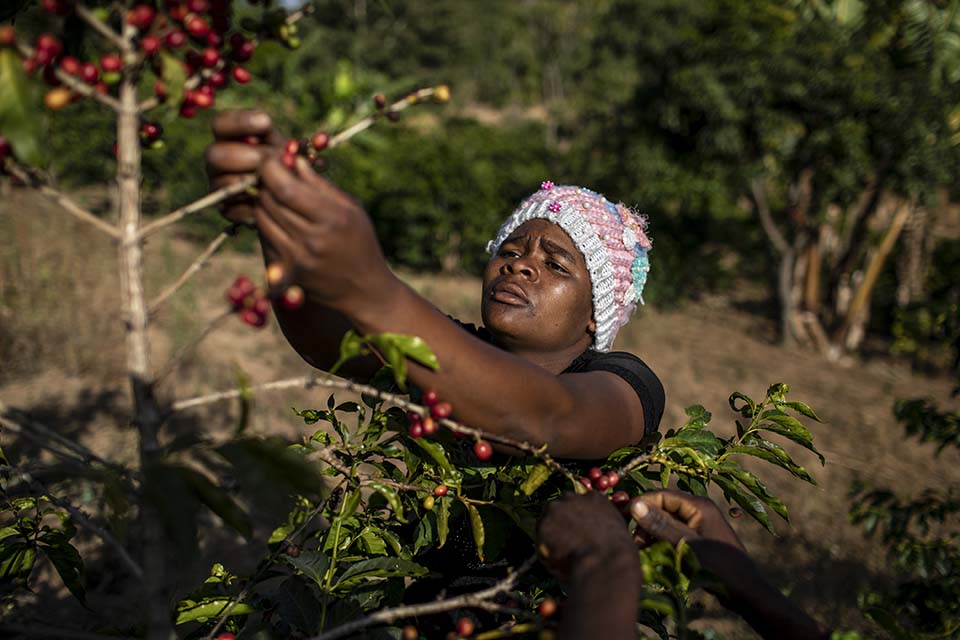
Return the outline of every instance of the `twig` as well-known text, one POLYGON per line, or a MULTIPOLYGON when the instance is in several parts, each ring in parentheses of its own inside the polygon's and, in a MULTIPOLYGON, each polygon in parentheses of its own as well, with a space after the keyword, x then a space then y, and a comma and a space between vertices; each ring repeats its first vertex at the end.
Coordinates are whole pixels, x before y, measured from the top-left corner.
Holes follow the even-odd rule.
POLYGON ((37 422, 30 419, 17 410, 8 406, 0 399, 0 426, 29 439, 54 454, 72 461, 86 465, 97 463, 126 477, 130 476, 130 471, 124 467, 107 461, 81 445, 57 433, 53 430, 37 422), (67 452, 53 447, 54 443, 63 448, 67 452))
MULTIPOLYGON (((185 205, 146 225, 140 230, 140 234, 143 239, 191 214, 215 205, 248 189, 257 185, 257 176, 250 176, 231 185, 214 191, 189 204, 185 205)), ((339 146, 371 126, 383 116, 378 112, 362 119, 347 129, 333 136, 328 143, 328 148, 339 146)), ((431 87, 416 91, 387 107, 386 111, 399 112, 432 96, 436 93, 436 89, 431 87)))
POLYGON ((161 305, 204 267, 213 255, 234 232, 236 225, 231 225, 228 229, 220 233, 185 271, 177 280, 155 298, 148 306, 148 315, 152 316, 157 313, 161 305))
MULTIPOLYGON (((214 69, 204 69, 186 79, 183 86, 184 90, 195 89, 200 85, 202 80, 207 77, 215 71, 223 68, 222 60, 214 69)), ((140 102, 138 106, 138 111, 142 114, 154 108, 160 104, 160 99, 156 96, 152 96, 140 102)))
POLYGON ((257 181, 256 177, 249 177, 227 187, 214 191, 155 220, 143 226, 139 233, 140 239, 145 238, 193 213, 198 212, 215 205, 256 185, 257 181))
POLYGON ((632 470, 644 463, 650 461, 652 454, 644 453, 638 455, 632 459, 626 464, 621 467, 617 472, 621 477, 625 475, 632 470))
MULTIPOLYGON (((428 408, 412 402, 400 395, 382 391, 371 386, 357 383, 325 373, 323 377, 307 376, 269 383, 249 388, 248 391, 288 389, 289 388, 302 388, 309 389, 315 387, 346 390, 355 393, 372 396, 378 399, 391 402, 404 409, 415 411, 423 415, 429 412, 428 408)), ((563 474, 572 482, 579 484, 577 477, 547 454, 544 446, 536 446, 529 443, 476 429, 450 419, 444 419, 437 422, 453 432, 487 440, 523 451, 540 459, 553 471, 563 474)), ((177 411, 227 399, 239 397, 241 390, 230 390, 175 402, 171 408, 171 413, 177 411)))
POLYGON ((751 180, 750 185, 759 218, 762 226, 771 243, 779 254, 785 254, 790 250, 790 246, 782 233, 774 221, 770 210, 766 195, 766 191, 762 179, 758 177, 751 180))
POLYGON ((128 42, 118 33, 100 19, 81 3, 77 3, 75 7, 76 14, 93 29, 99 33, 122 51, 126 51, 129 46, 128 42))
POLYGON ((398 620, 434 614, 461 608, 499 609, 501 607, 490 601, 498 595, 507 592, 514 587, 519 576, 529 570, 537 560, 537 556, 532 556, 515 571, 511 571, 503 580, 486 589, 454 597, 416 605, 406 605, 384 609, 337 627, 331 630, 309 639, 310 640, 332 640, 348 636, 361 629, 374 625, 391 623, 398 620))
POLYGON ((20 471, 21 478, 35 491, 47 497, 54 504, 66 510, 77 524, 93 533, 114 550, 130 571, 140 582, 144 582, 144 574, 142 569, 139 565, 129 554, 123 545, 107 530, 97 524, 79 509, 63 498, 55 496, 39 481, 20 471))
POLYGON ((132 636, 108 635, 41 624, 0 623, 0 631, 22 634, 28 638, 44 637, 61 638, 73 640, 137 640, 132 636))
POLYGON ((190 342, 183 347, 173 356, 163 366, 154 376, 153 383, 155 385, 159 383, 180 364, 187 355, 191 352, 208 336, 222 324, 227 319, 234 315, 234 310, 227 310, 217 316, 190 342))
MULTIPOLYGON (((205 640, 212 640, 225 622, 233 610, 248 594, 251 588, 275 561, 278 556, 285 551, 283 543, 267 557, 267 561, 263 563, 258 571, 247 581, 247 585, 230 605, 224 611, 217 622, 207 635, 205 640)), ((284 542, 300 535, 307 526, 327 505, 332 497, 347 481, 345 477, 333 488, 327 498, 308 513, 303 522, 289 535, 285 538, 284 542)))
POLYGON ((106 233, 113 238, 119 238, 119 230, 109 223, 99 218, 82 207, 66 195, 46 184, 34 173, 12 161, 8 158, 3 168, 26 184, 39 191, 42 195, 58 204, 68 213, 106 233))
MULTIPOLYGON (((54 74, 60 82, 75 92, 84 96, 92 98, 117 112, 121 111, 121 106, 119 101, 111 96, 106 94, 102 94, 94 87, 83 82, 67 73, 57 66, 54 66, 54 74)), ((25 44, 18 42, 16 46, 21 55, 26 58, 31 58, 35 55, 33 48, 25 44)))

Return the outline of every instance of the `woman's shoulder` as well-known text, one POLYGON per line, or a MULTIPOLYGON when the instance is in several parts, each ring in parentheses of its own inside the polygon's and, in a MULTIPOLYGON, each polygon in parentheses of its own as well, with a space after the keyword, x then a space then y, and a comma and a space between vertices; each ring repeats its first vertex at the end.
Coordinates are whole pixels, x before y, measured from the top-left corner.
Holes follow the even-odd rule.
POLYGON ((602 352, 591 349, 580 355, 563 373, 582 373, 594 371, 606 371, 618 375, 635 389, 643 405, 646 429, 648 433, 658 429, 665 407, 665 391, 659 378, 649 365, 636 355, 624 351, 602 352))

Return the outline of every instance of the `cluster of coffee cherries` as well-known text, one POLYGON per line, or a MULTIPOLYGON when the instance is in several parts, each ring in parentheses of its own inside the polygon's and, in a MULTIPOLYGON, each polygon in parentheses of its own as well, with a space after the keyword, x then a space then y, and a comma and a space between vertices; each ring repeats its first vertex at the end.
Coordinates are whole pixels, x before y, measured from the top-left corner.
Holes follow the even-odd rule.
MULTIPOLYGON (((142 57, 148 60, 158 78, 163 78, 163 63, 159 54, 163 52, 181 57, 187 79, 179 109, 180 115, 187 118, 195 116, 198 110, 213 107, 216 92, 232 80, 243 85, 251 80, 251 72, 242 65, 251 59, 256 49, 256 40, 238 31, 231 32, 231 0, 157 0, 164 6, 160 11, 151 3, 139 3, 128 9, 124 17, 125 23, 137 29, 137 46, 142 57)), ((109 52, 95 61, 82 62, 71 56, 63 54, 63 44, 54 36, 45 32, 38 37, 33 55, 24 61, 25 68, 30 74, 42 67, 45 80, 55 88, 48 93, 45 102, 50 109, 60 109, 77 97, 68 88, 61 87, 55 73, 58 68, 106 93, 119 81, 123 63, 119 55, 109 52)), ((43 0, 43 6, 49 12, 62 16, 74 11, 74 0, 43 0)), ((153 89, 158 100, 165 101, 170 92, 163 80, 157 80, 153 89)), ((0 44, 12 45, 15 35, 9 26, 0 35, 0 44)), ((106 22, 110 19, 109 10, 98 9, 93 12, 106 22)))
MULTIPOLYGON (((329 145, 330 141, 330 137, 328 133, 324 131, 319 131, 312 136, 309 140, 302 140, 290 139, 285 143, 283 153, 281 157, 283 163, 290 171, 294 170, 297 155, 304 155, 308 160, 316 169, 323 169, 323 160, 319 157, 319 153, 326 149, 329 145)), ((259 144, 259 139, 247 140, 252 144, 259 144)))
MULTIPOLYGON (((226 291, 225 295, 235 311, 239 313, 242 321, 255 328, 262 328, 266 324, 271 305, 270 300, 262 289, 258 288, 248 276, 240 274, 226 291)), ((287 288, 279 299, 280 304, 286 309, 293 310, 301 307, 305 299, 305 294, 299 286, 294 285, 287 288)))
MULTIPOLYGON (((467 638, 472 637, 476 629, 476 625, 472 618, 464 616, 458 619, 455 626, 455 630, 451 631, 447 634, 447 640, 456 640, 462 638, 467 638)), ((402 640, 419 640, 420 636, 417 626, 409 625, 403 628, 400 636, 402 640)))
MULTIPOLYGON (((614 471, 605 472, 597 467, 593 467, 588 472, 587 477, 580 477, 579 480, 584 487, 589 490, 594 490, 605 492, 616 486, 620 482, 620 477, 618 473, 614 471)), ((615 491, 610 495, 610 500, 616 505, 624 505, 630 501, 630 496, 624 491, 615 491)))
MULTIPOLYGON (((423 395, 423 402, 429 408, 429 412, 426 416, 416 411, 408 411, 409 428, 408 433, 413 438, 419 438, 435 434, 438 429, 438 422, 447 418, 452 414, 453 407, 449 402, 441 401, 436 391, 428 390, 423 395)), ((489 460, 492 456, 493 452, 492 446, 486 440, 478 439, 475 443, 473 449, 474 455, 481 461, 489 460)), ((459 438, 460 434, 456 434, 459 438)))

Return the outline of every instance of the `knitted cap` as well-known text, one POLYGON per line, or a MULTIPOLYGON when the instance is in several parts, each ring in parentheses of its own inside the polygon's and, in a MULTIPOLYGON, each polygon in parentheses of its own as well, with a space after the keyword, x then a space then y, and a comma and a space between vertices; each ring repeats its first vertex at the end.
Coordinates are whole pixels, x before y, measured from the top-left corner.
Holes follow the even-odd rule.
POLYGON ((492 255, 518 226, 531 219, 546 219, 558 225, 568 234, 584 257, 592 286, 593 316, 596 326, 593 348, 604 352, 609 350, 620 328, 628 321, 638 302, 642 303, 642 292, 650 268, 647 253, 652 245, 645 232, 646 220, 623 204, 615 204, 596 192, 576 186, 555 186, 551 181, 541 183, 541 189, 526 199, 507 219, 486 248, 492 255))

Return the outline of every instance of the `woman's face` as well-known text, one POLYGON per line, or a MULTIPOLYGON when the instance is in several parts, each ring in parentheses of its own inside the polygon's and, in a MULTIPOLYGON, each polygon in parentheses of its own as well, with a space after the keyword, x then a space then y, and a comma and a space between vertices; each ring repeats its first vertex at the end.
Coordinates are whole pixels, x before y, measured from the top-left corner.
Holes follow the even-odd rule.
POLYGON ((484 325, 493 335, 498 345, 510 351, 554 352, 581 345, 584 350, 591 344, 595 326, 592 317, 592 289, 584 258, 571 239, 558 225, 544 219, 533 219, 519 226, 503 243, 486 267, 483 280, 482 316, 484 325))

